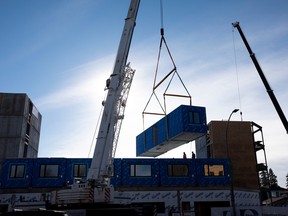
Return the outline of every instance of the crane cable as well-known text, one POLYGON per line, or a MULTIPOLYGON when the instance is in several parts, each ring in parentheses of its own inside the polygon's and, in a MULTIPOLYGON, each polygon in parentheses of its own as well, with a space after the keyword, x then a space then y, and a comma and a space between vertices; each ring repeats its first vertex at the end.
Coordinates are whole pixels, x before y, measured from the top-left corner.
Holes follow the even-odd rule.
POLYGON ((161 25, 161 29, 165 29, 163 27, 163 4, 162 0, 160 0, 160 17, 161 25))
MULTIPOLYGON (((162 0, 160 0, 160 18, 161 26, 160 30, 161 38, 159 48, 157 61, 155 74, 154 79, 153 92, 172 72, 176 72, 178 74, 177 72, 175 63, 173 58, 169 49, 166 41, 164 35, 164 30, 163 8, 163 4, 162 0), (156 85, 156 80, 158 72, 160 59, 162 48, 163 41, 166 48, 171 61, 173 65, 173 68, 170 73, 168 73, 165 77, 160 83, 156 85)), ((183 85, 183 83, 179 75, 178 76, 182 83, 183 85)))
POLYGON ((165 97, 168 96, 175 96, 185 98, 189 98, 190 105, 192 105, 192 98, 189 92, 180 76, 178 72, 173 58, 167 44, 165 39, 164 34, 163 4, 162 0, 160 0, 160 15, 161 25, 160 32, 161 36, 158 54, 155 73, 153 86, 153 90, 151 95, 142 113, 143 123, 143 128, 145 128, 144 125, 144 114, 165 115, 165 117, 167 113, 166 108, 166 101, 165 97), (173 69, 167 74, 157 83, 156 84, 158 74, 160 59, 163 44, 163 42, 173 66, 173 69), (168 94, 167 92, 174 77, 175 77, 175 72, 185 91, 187 95, 168 94), (170 80, 163 94, 164 98, 164 104, 163 107, 160 101, 155 92, 156 90, 171 74, 170 80), (163 113, 146 112, 146 109, 151 100, 152 96, 156 96, 155 97, 163 113))
POLYGON ((233 42, 234 54, 235 70, 237 83, 238 95, 239 105, 240 111, 241 121, 243 121, 242 111, 242 107, 241 96, 240 92, 239 77, 238 70, 237 57, 236 52, 235 39, 234 34, 235 30, 234 32, 234 27, 232 27, 232 38, 233 42))
POLYGON ((104 104, 105 102, 105 98, 107 97, 107 93, 106 93, 103 101, 102 102, 101 110, 100 111, 96 125, 94 132, 93 137, 91 141, 91 142, 88 154, 88 158, 89 158, 92 148, 95 142, 94 141, 98 139, 94 137, 96 137, 96 134, 98 130, 100 121, 104 108, 103 102, 104 104))

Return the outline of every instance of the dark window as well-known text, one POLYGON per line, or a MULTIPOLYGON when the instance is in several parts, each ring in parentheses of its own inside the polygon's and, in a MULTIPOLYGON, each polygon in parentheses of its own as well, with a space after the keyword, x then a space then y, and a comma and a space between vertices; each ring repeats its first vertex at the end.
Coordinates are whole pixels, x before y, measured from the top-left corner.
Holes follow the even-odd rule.
POLYGON ((188 165, 186 164, 169 164, 168 167, 168 176, 174 176, 179 177, 188 176, 188 165))
POLYGON ((212 150, 211 145, 207 145, 207 156, 208 158, 212 158, 212 150))
MULTIPOLYGON (((32 115, 33 105, 33 104, 30 100, 29 107, 28 120, 29 124, 31 121, 32 115)), ((28 134, 29 136, 29 133, 28 134)))
POLYGON ((153 127, 153 144, 156 145, 158 144, 158 127, 159 126, 155 125, 153 127))
POLYGON ((31 127, 29 123, 27 123, 26 128, 26 136, 28 136, 29 138, 30 134, 30 129, 31 127))
POLYGON ((10 170, 10 172, 9 177, 12 178, 24 178, 25 169, 25 165, 21 164, 16 164, 18 165, 11 165, 10 170))
POLYGON ((189 113, 189 124, 199 124, 201 123, 200 118, 200 114, 199 112, 191 111, 189 113))
POLYGON ((46 164, 42 164, 40 167, 40 177, 47 178, 58 177, 58 175, 59 165, 46 164))
POLYGON ((204 175, 207 176, 224 176, 224 166, 220 164, 205 164, 204 167, 204 175))
POLYGON ((23 158, 27 158, 28 150, 28 144, 26 143, 24 143, 23 157, 23 158))
POLYGON ((147 177, 151 176, 151 165, 130 165, 130 176, 137 177, 147 177))
POLYGON ((73 173, 73 177, 86 177, 87 171, 87 164, 74 164, 73 173))

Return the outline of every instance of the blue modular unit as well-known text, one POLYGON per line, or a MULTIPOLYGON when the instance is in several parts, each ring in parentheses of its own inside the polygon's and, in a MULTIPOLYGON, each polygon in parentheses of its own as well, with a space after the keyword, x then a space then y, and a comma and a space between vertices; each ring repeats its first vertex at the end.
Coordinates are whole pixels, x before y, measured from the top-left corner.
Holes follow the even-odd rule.
POLYGON ((1 188, 27 188, 31 186, 31 183, 33 171, 33 159, 5 159, 2 165, 1 184, 1 188))
POLYGON ((64 158, 37 158, 34 163, 33 168, 34 169, 33 174, 32 183, 32 187, 37 188, 52 188, 63 187, 67 185, 66 176, 66 159, 64 158))
POLYGON ((196 106, 180 105, 180 106, 164 117, 141 133, 136 137, 136 155, 139 156, 152 157, 156 157, 179 146, 194 140, 206 134, 207 132, 206 115, 206 111, 205 107, 196 106))
MULTIPOLYGON (((127 187, 131 188, 144 187, 158 188, 159 187, 167 188, 172 187, 205 187, 226 185, 230 185, 229 163, 227 159, 146 159, 132 158, 130 159, 114 159, 114 174, 111 178, 111 184, 115 187, 127 187)), ((68 184, 72 183, 73 177, 73 169, 79 165, 91 165, 91 159, 86 158, 73 158, 69 159, 61 158, 36 158, 32 159, 6 159, 3 163, 0 189, 30 188, 47 189, 64 187, 68 184), (23 175, 15 176, 15 169, 18 165, 18 169, 25 167, 23 175), (57 173, 52 171, 49 175, 50 164, 54 170, 57 166, 57 173)))

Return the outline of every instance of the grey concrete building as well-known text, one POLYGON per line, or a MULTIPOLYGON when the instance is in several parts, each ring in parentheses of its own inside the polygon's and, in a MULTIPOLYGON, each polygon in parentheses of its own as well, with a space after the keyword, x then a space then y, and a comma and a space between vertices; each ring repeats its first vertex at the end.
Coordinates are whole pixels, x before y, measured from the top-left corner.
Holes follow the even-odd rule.
POLYGON ((3 159, 10 158, 35 158, 38 156, 38 152, 41 126, 42 116, 37 109, 30 99, 27 94, 21 93, 0 93, 0 165, 3 159))

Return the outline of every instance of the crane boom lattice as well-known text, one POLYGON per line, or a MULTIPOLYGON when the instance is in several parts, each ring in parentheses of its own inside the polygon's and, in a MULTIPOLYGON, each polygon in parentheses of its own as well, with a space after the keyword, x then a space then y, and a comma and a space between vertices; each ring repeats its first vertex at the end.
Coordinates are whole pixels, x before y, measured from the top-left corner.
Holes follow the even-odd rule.
POLYGON ((126 106, 126 104, 130 89, 135 72, 136 71, 132 69, 129 64, 125 67, 125 69, 123 75, 122 89, 118 98, 117 105, 115 106, 117 106, 116 110, 117 110, 116 116, 117 118, 114 127, 115 132, 114 135, 113 146, 111 158, 109 158, 109 164, 111 164, 112 166, 113 159, 115 155, 118 141, 122 123, 122 121, 124 118, 124 114, 126 106))

